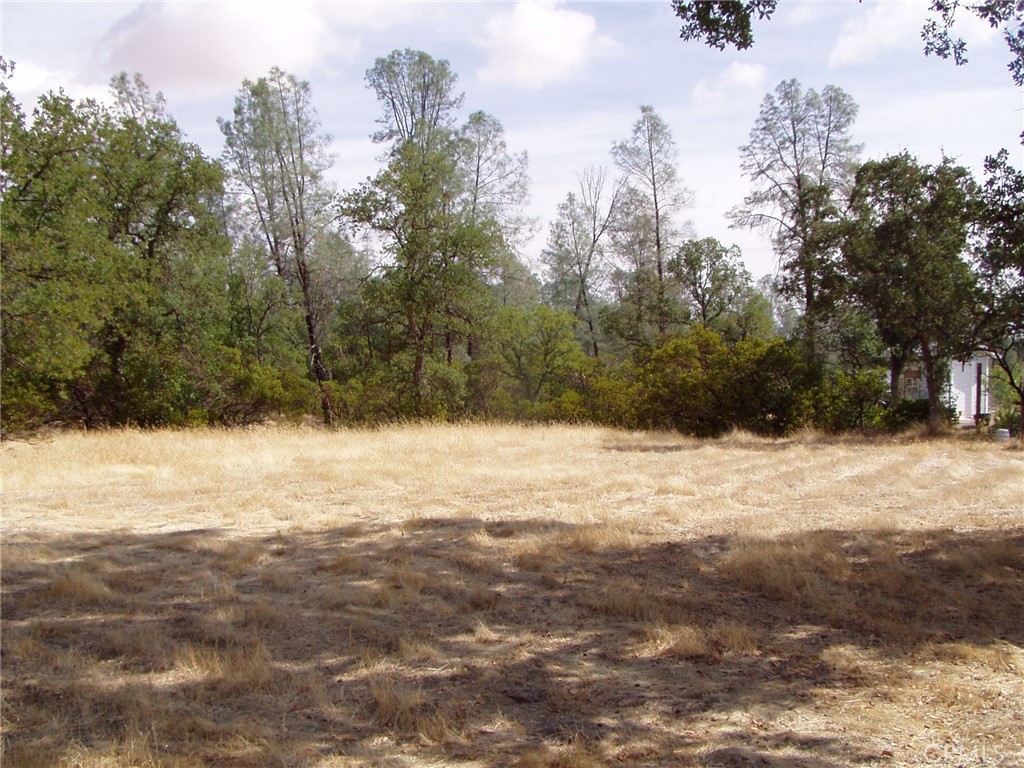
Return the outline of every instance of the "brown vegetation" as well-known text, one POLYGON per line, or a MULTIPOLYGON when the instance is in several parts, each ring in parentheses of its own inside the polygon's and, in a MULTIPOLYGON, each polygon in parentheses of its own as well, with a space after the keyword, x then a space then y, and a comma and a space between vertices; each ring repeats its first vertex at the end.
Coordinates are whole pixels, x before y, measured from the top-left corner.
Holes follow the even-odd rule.
POLYGON ((983 440, 829 440, 809 436, 772 442, 738 435, 712 442, 584 428, 408 427, 366 432, 288 431, 65 434, 34 444, 4 443, 2 765, 7 766, 520 766, 524 768, 642 766, 1024 765, 1024 454, 983 440))

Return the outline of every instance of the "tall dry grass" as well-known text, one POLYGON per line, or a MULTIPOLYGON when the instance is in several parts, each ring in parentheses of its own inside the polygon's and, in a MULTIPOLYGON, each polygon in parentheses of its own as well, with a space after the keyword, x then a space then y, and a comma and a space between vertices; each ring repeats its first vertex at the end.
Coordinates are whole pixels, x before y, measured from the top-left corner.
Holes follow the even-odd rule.
POLYGON ((938 757, 1011 766, 1024 762, 1020 701, 1024 701, 1024 453, 979 440, 841 440, 809 435, 772 442, 737 433, 717 442, 585 427, 421 426, 375 430, 259 429, 235 431, 67 433, 33 443, 3 443, 2 625, 3 699, 0 758, 5 766, 395 765, 935 765, 938 757))
POLYGON ((216 528, 255 532, 464 517, 507 522, 535 518, 574 524, 615 524, 632 533, 699 531, 776 533, 783 530, 831 527, 837 513, 854 524, 898 521, 898 525, 957 526, 1001 516, 1012 526, 1024 501, 1020 454, 999 444, 970 440, 923 441, 832 439, 808 435, 773 442, 739 434, 706 443, 669 434, 627 433, 597 428, 557 426, 420 426, 387 429, 326 431, 307 428, 269 428, 149 432, 136 430, 63 433, 35 443, 2 443, 5 530, 131 530, 164 531, 216 528))

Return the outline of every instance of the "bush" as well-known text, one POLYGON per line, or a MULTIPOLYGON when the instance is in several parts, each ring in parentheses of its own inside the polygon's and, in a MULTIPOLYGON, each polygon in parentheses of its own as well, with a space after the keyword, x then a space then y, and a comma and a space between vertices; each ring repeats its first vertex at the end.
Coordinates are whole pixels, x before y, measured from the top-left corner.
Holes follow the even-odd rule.
POLYGON ((588 418, 594 423, 627 428, 636 428, 641 426, 643 391, 636 378, 636 371, 632 363, 627 361, 617 365, 605 364, 600 361, 593 361, 589 370, 584 373, 577 385, 583 397, 588 418))
MULTIPOLYGON (((929 422, 929 405, 927 400, 923 399, 915 400, 902 400, 888 407, 880 416, 879 423, 884 430, 891 432, 899 432, 919 424, 929 422)), ((957 410, 951 406, 947 405, 943 407, 945 420, 951 425, 957 419, 957 410)))
POLYGON ((992 419, 991 425, 992 429, 1007 429, 1012 436, 1016 437, 1020 437, 1020 411, 1019 407, 1012 407, 1002 408, 996 411, 992 419))
POLYGON ((816 370, 808 365, 798 346, 792 342, 780 339, 768 343, 755 339, 741 341, 733 348, 731 364, 727 373, 730 396, 729 422, 733 426, 763 435, 778 436, 783 435, 810 424, 813 412, 813 392, 818 380, 816 370))
POLYGON ((826 376, 816 389, 814 395, 814 426, 826 432, 835 433, 857 430, 862 432, 879 428, 879 423, 886 411, 884 400, 888 390, 884 368, 869 368, 853 372, 836 371, 826 376))
POLYGON ((697 327, 685 336, 672 338, 653 352, 640 369, 639 382, 642 389, 643 412, 639 415, 648 427, 674 429, 701 437, 717 436, 727 431, 731 425, 731 414, 726 402, 726 393, 731 383, 731 355, 723 340, 714 332, 702 327, 697 327))
POLYGON ((419 392, 415 389, 412 379, 414 361, 413 352, 402 351, 386 362, 382 361, 349 380, 344 387, 342 397, 346 419, 355 423, 378 423, 411 419, 433 419, 444 420, 461 417, 466 412, 467 376, 461 367, 427 357, 424 362, 423 374, 419 392))

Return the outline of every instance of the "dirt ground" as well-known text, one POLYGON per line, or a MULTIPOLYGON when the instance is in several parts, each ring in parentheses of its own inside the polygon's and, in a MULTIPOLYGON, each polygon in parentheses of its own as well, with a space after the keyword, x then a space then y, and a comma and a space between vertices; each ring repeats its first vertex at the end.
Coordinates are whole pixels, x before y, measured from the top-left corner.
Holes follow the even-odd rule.
POLYGON ((122 432, 58 435, 34 443, 4 444, 2 550, 2 764, 13 766, 596 766, 1024 766, 1024 451, 984 440, 832 440, 809 435, 771 442, 737 434, 718 441, 571 427, 409 427, 374 431, 122 432))

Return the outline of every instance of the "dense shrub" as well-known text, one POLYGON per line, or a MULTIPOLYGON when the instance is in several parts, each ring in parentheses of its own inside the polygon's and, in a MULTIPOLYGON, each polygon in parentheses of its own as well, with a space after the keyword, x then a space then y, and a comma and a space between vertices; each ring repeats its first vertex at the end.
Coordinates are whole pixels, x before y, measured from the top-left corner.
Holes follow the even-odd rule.
MULTIPOLYGON (((929 405, 927 399, 918 399, 916 400, 902 400, 888 406, 881 414, 878 423, 881 428, 890 432, 898 432, 918 424, 927 423, 929 419, 929 405)), ((956 421, 957 417, 956 409, 948 405, 943 408, 944 421, 951 425, 956 421)))
POLYGON ((835 433, 850 431, 873 431, 880 428, 880 421, 886 413, 884 402, 888 389, 886 382, 886 370, 878 368, 868 368, 863 370, 851 372, 839 371, 827 372, 815 389, 813 422, 815 427, 826 432, 835 433))
POLYGON ((1009 430, 1010 434, 1016 437, 1020 437, 1020 410, 1018 406, 998 409, 993 416, 991 423, 992 429, 1005 429, 1009 430))

